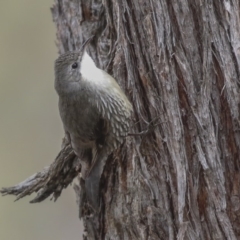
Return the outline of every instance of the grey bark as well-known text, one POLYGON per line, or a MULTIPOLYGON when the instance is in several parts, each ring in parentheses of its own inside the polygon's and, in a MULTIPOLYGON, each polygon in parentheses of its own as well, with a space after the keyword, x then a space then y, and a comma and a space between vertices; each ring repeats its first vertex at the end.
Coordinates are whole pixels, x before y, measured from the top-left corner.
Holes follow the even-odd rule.
MULTIPOLYGON (((58 46, 60 53, 78 48, 83 40, 94 34, 96 40, 89 51, 100 67, 113 75, 125 90, 134 105, 136 123, 134 131, 142 131, 150 121, 158 117, 161 123, 150 133, 143 137, 128 138, 124 147, 109 160, 105 171, 102 189, 103 209, 94 221, 100 223, 95 234, 104 239, 240 239, 239 218, 239 152, 240 148, 239 127, 239 90, 240 6, 238 1, 215 0, 209 1, 188 0, 172 1, 134 0, 130 1, 122 0, 114 1, 102 0, 97 1, 56 1, 53 10, 54 20, 57 26, 58 46)), ((86 228, 92 220, 85 219, 86 228)))
MULTIPOLYGON (((57 27, 57 45, 60 53, 79 48, 82 42, 93 35, 94 39, 89 49, 90 54, 101 69, 104 69, 114 77, 122 87, 134 106, 133 132, 140 132, 148 127, 148 123, 158 119, 158 125, 145 135, 128 137, 124 145, 109 157, 101 181, 101 213, 91 215, 86 211, 83 216, 87 239, 240 239, 240 175, 239 170, 240 134, 239 110, 240 98, 239 92, 240 58, 240 3, 236 0, 177 0, 119 0, 115 1, 103 0, 56 0, 51 12, 57 27)), ((75 186, 78 198, 82 198, 80 188, 75 186)), ((56 186, 49 191, 55 193, 56 186)), ((11 194, 19 195, 19 191, 11 194)), ((73 162, 78 161, 72 156, 73 162)), ((44 187, 37 187, 37 191, 44 187)), ((27 194, 34 191, 28 190, 27 194)))

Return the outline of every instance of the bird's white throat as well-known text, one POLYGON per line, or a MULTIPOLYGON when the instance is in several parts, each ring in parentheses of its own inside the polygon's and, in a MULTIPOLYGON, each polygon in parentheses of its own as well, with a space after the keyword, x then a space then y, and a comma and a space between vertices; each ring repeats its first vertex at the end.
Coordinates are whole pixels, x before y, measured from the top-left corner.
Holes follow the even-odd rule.
POLYGON ((80 72, 83 78, 87 80, 88 81, 94 81, 96 84, 96 81, 99 82, 101 81, 103 77, 102 70, 96 67, 96 66, 93 60, 88 54, 86 51, 85 51, 83 55, 80 68, 80 72))

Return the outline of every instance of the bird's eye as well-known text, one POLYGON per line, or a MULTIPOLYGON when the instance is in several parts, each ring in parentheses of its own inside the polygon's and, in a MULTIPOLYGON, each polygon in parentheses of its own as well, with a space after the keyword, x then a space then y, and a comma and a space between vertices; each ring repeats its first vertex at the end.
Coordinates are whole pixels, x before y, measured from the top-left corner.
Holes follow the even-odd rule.
POLYGON ((78 67, 78 63, 76 62, 72 64, 72 69, 76 69, 78 67))

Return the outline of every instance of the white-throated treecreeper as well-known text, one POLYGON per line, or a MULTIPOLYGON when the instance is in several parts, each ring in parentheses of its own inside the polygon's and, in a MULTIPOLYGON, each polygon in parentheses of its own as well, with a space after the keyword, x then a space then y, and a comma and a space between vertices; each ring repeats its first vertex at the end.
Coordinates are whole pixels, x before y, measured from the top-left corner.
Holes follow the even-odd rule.
POLYGON ((87 53, 85 49, 89 40, 87 40, 83 45, 79 51, 68 52, 59 56, 55 63, 55 88, 59 96, 59 109, 65 132, 68 139, 75 153, 81 161, 81 171, 82 177, 85 181, 85 189, 88 200, 92 204, 94 208, 98 207, 99 185, 102 172, 107 158, 112 151, 118 148, 128 134, 132 110, 132 106, 124 93, 114 78, 104 71, 96 67, 92 59, 87 53))

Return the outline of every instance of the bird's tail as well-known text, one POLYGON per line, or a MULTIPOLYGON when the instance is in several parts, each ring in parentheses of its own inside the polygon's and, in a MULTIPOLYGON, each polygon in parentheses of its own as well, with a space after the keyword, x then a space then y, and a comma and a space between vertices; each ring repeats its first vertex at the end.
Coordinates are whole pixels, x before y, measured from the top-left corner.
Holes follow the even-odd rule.
POLYGON ((85 185, 86 195, 89 202, 96 211, 98 211, 99 206, 100 182, 101 176, 108 156, 104 155, 104 156, 99 155, 95 157, 97 157, 88 175, 85 180, 85 185))

